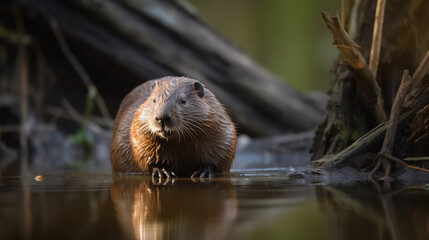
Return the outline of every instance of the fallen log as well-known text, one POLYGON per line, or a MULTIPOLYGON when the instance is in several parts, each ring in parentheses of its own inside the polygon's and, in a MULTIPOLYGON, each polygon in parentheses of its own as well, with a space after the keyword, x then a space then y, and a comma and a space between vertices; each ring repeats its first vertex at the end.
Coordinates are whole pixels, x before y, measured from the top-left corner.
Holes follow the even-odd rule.
POLYGON ((64 42, 69 45, 70 49, 91 78, 99 93, 105 100, 110 112, 114 113, 125 94, 135 86, 147 80, 168 75, 183 75, 198 79, 208 86, 224 103, 239 126, 240 131, 256 136, 269 135, 311 129, 319 122, 323 114, 310 98, 293 90, 280 79, 267 71, 251 60, 233 45, 206 25, 189 6, 180 1, 133 0, 121 1, 108 0, 104 1, 81 0, 66 1, 43 0, 39 1, 23 1, 19 6, 23 8, 23 14, 28 26, 28 32, 40 45, 47 58, 55 58, 62 54, 50 52, 58 45, 58 39, 52 38, 52 21, 64 35, 64 42))

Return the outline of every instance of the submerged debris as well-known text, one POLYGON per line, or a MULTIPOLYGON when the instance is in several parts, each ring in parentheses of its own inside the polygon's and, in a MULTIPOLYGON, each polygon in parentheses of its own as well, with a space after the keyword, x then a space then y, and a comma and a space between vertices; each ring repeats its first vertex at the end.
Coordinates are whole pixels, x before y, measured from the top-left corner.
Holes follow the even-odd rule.
POLYGON ((41 175, 39 175, 34 178, 34 179, 39 182, 43 181, 43 176, 41 175))

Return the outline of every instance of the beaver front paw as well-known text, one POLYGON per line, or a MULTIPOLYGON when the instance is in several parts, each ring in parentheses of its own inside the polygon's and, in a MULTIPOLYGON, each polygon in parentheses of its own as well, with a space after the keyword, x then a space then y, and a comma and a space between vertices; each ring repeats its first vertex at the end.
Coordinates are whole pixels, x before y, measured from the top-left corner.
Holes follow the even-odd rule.
POLYGON ((191 176, 191 178, 209 178, 209 179, 214 177, 214 175, 213 171, 210 167, 206 167, 201 169, 200 169, 194 172, 191 176))
POLYGON ((175 173, 164 168, 160 169, 161 168, 154 167, 152 170, 152 178, 161 178, 159 179, 165 178, 169 179, 175 177, 173 178, 177 178, 177 175, 175 173))

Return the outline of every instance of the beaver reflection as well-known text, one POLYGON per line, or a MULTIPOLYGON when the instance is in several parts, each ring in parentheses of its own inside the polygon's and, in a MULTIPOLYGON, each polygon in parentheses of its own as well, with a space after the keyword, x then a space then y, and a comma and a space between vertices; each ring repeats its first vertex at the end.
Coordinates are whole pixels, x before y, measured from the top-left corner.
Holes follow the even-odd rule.
POLYGON ((162 185, 154 185, 150 177, 144 176, 115 176, 111 190, 111 196, 115 206, 117 218, 123 230, 129 239, 220 239, 224 238, 236 216, 237 212, 237 207, 235 191, 230 179, 216 179, 208 183, 198 182, 193 182, 190 180, 176 180, 174 184, 162 185))

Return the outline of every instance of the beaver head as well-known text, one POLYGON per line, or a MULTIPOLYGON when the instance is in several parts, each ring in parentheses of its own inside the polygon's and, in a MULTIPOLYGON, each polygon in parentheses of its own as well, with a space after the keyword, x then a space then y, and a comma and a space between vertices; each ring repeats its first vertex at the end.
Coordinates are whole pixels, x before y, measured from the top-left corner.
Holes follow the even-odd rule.
POLYGON ((206 92, 203 85, 199 82, 188 78, 176 78, 172 81, 168 81, 158 80, 153 83, 151 95, 149 96, 144 104, 145 108, 140 112, 139 121, 145 129, 142 131, 150 134, 151 138, 160 138, 168 140, 176 139, 179 141, 182 139, 198 136, 200 131, 205 135, 204 127, 205 123, 210 120, 210 106, 207 102, 206 92))

